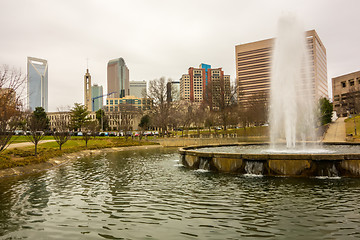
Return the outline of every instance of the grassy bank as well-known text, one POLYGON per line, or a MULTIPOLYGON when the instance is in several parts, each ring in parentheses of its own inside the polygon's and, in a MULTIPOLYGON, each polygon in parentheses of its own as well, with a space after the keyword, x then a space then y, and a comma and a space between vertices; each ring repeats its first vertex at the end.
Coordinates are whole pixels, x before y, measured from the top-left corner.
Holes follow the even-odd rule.
MULTIPOLYGON (((14 135, 13 137, 12 135, 11 143, 15 143, 30 142, 29 138, 23 135, 14 135)), ((44 136, 43 140, 51 140, 55 138, 52 136, 44 136)))
POLYGON ((354 118, 347 118, 345 121, 346 130, 346 134, 347 136, 352 135, 354 140, 360 140, 360 116, 355 116, 355 119, 354 118), (355 136, 355 127, 356 125, 356 130, 357 134, 355 136), (355 122, 353 121, 355 120, 355 122))
POLYGON ((66 153, 71 153, 81 151, 87 149, 96 149, 116 147, 138 146, 145 145, 151 145, 156 144, 151 142, 133 140, 129 139, 127 141, 122 138, 101 138, 91 139, 88 143, 88 148, 85 147, 85 141, 80 138, 74 138, 65 143, 62 147, 61 152, 59 149, 59 145, 55 142, 51 142, 45 143, 38 145, 38 155, 34 157, 34 146, 25 147, 19 148, 15 148, 6 150, 0 154, 0 169, 10 168, 18 166, 22 166, 44 162, 51 158, 60 156, 66 153))

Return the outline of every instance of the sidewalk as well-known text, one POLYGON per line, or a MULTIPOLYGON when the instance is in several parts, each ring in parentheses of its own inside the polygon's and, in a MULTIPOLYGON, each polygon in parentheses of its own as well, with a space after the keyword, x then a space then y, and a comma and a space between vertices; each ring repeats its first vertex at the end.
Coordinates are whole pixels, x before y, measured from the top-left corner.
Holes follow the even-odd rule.
MULTIPOLYGON (((35 145, 31 142, 21 142, 23 143, 18 143, 10 144, 7 148, 7 149, 18 148, 30 146, 31 146, 35 145)), ((43 140, 38 143, 40 144, 48 142, 53 142, 56 140, 43 140)))
POLYGON ((323 140, 323 142, 345 142, 346 140, 346 132, 344 119, 345 121, 346 117, 340 117, 342 118, 338 118, 334 123, 331 123, 327 131, 323 140))

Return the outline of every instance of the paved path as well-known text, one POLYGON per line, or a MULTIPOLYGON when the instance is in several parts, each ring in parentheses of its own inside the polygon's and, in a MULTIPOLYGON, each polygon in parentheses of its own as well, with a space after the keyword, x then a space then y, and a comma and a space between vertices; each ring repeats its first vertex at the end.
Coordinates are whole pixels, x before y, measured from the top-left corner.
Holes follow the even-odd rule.
POLYGON ((328 129, 323 140, 323 142, 345 142, 346 140, 346 132, 344 119, 345 121, 346 117, 340 117, 342 118, 338 118, 333 124, 332 122, 328 129))
MULTIPOLYGON (((10 144, 7 148, 7 149, 18 148, 30 146, 31 146, 35 145, 31 142, 24 142, 20 143, 16 143, 10 144)), ((38 143, 40 144, 48 142, 52 142, 56 140, 43 140, 38 143)))

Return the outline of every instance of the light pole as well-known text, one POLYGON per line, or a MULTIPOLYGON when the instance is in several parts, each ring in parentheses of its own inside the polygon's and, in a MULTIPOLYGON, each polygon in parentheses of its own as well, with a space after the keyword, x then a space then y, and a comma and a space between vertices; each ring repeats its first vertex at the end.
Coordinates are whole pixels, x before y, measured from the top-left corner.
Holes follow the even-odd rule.
POLYGON ((355 118, 355 114, 353 118, 354 122, 354 130, 355 130, 354 134, 357 135, 356 123, 355 118))

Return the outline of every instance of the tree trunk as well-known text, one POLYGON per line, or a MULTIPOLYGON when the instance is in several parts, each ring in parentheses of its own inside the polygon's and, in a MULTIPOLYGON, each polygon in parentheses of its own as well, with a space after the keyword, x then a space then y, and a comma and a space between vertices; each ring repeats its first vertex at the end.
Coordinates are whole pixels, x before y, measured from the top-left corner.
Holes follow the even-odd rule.
POLYGON ((35 156, 37 156, 37 142, 35 142, 35 156))

